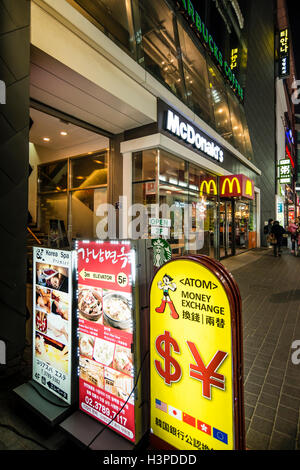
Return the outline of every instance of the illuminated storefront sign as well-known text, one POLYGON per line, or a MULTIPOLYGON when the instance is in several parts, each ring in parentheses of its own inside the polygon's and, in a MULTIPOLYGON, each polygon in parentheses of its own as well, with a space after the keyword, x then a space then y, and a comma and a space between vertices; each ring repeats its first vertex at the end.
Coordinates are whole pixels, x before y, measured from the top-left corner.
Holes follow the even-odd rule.
POLYGON ((236 413, 239 398, 234 396, 235 367, 234 363, 239 357, 234 352, 232 328, 232 312, 223 271, 222 283, 214 270, 209 265, 215 266, 214 261, 203 261, 203 257, 190 258, 186 257, 171 261, 160 268, 153 280, 150 293, 150 367, 151 383, 150 392, 151 430, 154 437, 166 442, 174 448, 182 450, 232 450, 238 447, 236 439, 243 436, 242 427, 238 431, 236 413))
POLYGON ((292 176, 291 163, 289 159, 284 159, 279 161, 278 168, 278 180, 280 184, 291 184, 292 180, 292 176))
POLYGON ((72 401, 72 376, 76 373, 73 369, 72 352, 73 319, 72 315, 73 287, 72 281, 74 261, 74 252, 34 247, 33 252, 33 368, 33 379, 70 405, 72 401))
POLYGON ((237 68, 238 56, 238 48, 236 48, 231 50, 231 63, 230 67, 232 71, 235 68, 237 68))
POLYGON ((168 110, 167 114, 166 125, 166 129, 171 133, 197 149, 203 152, 210 157, 222 163, 223 163, 224 159, 224 153, 222 149, 218 146, 216 142, 210 140, 206 137, 196 128, 190 124, 187 123, 183 120, 177 115, 170 110, 168 110))
POLYGON ((212 195, 216 196, 217 194, 218 196, 217 184, 215 180, 214 179, 210 179, 208 180, 204 180, 201 182, 200 189, 200 196, 203 196, 203 194, 212 195))
POLYGON ((279 77, 282 78, 286 78, 290 76, 290 59, 289 54, 290 56, 289 43, 289 32, 288 28, 284 28, 286 29, 280 31, 279 34, 279 77))
POLYGON ((213 38, 205 24, 202 20, 199 14, 194 7, 193 3, 189 0, 177 0, 177 2, 180 6, 181 10, 183 8, 185 13, 189 18, 192 22, 193 26, 192 26, 201 39, 201 41, 205 44, 212 56, 219 66, 225 76, 230 83, 235 93, 242 102, 244 98, 244 91, 237 79, 230 66, 226 60, 224 60, 223 54, 213 38))
POLYGON ((255 194, 254 189, 254 182, 243 174, 239 175, 225 176, 220 177, 220 197, 244 197, 250 199, 254 199, 255 194))
POLYGON ((133 352, 135 348, 134 329, 136 334, 138 327, 135 315, 136 307, 134 291, 136 262, 135 251, 129 241, 76 241, 78 280, 77 302, 79 330, 79 405, 81 410, 105 424, 130 441, 135 443, 139 430, 140 420, 139 416, 140 410, 135 404, 134 382, 135 378, 135 360, 133 352))

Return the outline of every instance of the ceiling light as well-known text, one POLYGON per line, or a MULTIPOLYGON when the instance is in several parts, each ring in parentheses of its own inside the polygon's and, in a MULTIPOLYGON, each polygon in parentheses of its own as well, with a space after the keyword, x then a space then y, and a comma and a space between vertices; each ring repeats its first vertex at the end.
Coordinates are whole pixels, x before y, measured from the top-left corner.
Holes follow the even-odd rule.
POLYGON ((49 137, 45 137, 44 136, 43 141, 48 142, 50 141, 50 138, 49 137))
POLYGON ((60 134, 62 136, 66 136, 69 134, 65 131, 61 131, 60 134))

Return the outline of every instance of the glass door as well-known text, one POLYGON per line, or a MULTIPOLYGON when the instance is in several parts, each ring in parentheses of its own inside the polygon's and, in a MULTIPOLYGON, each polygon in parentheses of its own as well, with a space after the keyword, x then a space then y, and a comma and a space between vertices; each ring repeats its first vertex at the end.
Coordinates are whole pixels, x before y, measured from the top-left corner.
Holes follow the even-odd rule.
POLYGON ((220 259, 225 258, 233 255, 233 240, 232 235, 233 223, 233 219, 232 214, 233 214, 231 201, 221 201, 220 204, 220 259))

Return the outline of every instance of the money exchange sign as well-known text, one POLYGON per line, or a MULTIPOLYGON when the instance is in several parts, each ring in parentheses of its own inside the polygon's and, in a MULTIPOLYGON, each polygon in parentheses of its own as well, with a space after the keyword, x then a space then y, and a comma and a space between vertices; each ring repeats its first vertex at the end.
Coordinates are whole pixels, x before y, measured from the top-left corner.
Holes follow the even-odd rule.
POLYGON ((234 377, 235 372, 232 335, 232 318, 231 305, 225 287, 214 271, 194 258, 179 258, 163 265, 153 279, 150 296, 150 336, 151 412, 151 428, 153 435, 168 443, 173 447, 182 450, 231 450, 236 448, 235 431, 236 433, 235 398, 234 377))

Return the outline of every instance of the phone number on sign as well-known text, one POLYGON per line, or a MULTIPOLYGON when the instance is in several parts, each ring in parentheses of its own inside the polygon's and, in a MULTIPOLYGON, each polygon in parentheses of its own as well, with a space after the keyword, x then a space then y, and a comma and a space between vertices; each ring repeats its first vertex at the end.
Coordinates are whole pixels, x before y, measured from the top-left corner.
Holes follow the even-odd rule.
MULTIPOLYGON (((119 423, 124 426, 126 426, 127 421, 126 417, 121 415, 114 411, 111 411, 110 408, 104 405, 96 400, 94 400, 90 397, 86 396, 84 400, 86 404, 93 408, 94 410, 98 411, 107 418, 109 419, 113 419, 119 423)), ((124 412, 122 409, 121 413, 124 412)))
POLYGON ((94 416, 114 429, 125 436, 132 440, 135 438, 131 430, 128 429, 121 424, 121 423, 128 419, 114 412, 110 412, 109 408, 106 407, 98 402, 93 402, 91 398, 85 396, 85 401, 88 401, 89 403, 81 402, 81 408, 88 413, 94 416), (106 412, 107 414, 103 414, 102 410, 106 412), (93 406, 90 404, 91 399, 93 406))

